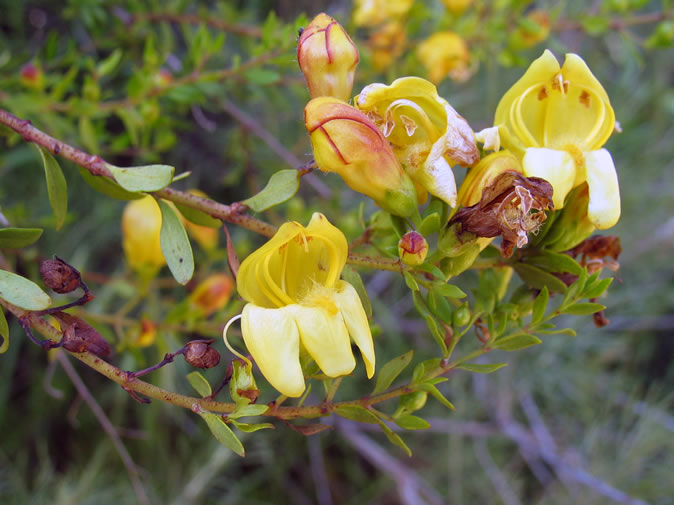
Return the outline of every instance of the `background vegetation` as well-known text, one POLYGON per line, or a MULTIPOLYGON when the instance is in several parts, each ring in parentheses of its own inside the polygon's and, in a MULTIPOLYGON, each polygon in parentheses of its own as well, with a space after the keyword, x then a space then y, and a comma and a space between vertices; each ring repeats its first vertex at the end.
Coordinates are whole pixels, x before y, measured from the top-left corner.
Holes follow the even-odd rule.
MULTIPOLYGON (((372 504, 461 503, 672 503, 674 461, 673 270, 671 261, 674 238, 674 57, 670 2, 563 2, 479 1, 462 15, 449 14, 436 0, 416 1, 407 18, 409 47, 382 71, 375 70, 366 42, 372 31, 352 25, 350 2, 301 1, 187 2, 78 0, 30 2, 0 0, 0 105, 53 135, 123 166, 163 162, 192 173, 182 187, 201 189, 220 202, 236 202, 258 191, 273 172, 309 162, 311 149, 302 124, 302 111, 308 97, 294 54, 297 29, 323 9, 342 22, 362 50, 355 91, 367 83, 426 73, 412 48, 434 31, 451 28, 465 37, 471 49, 474 74, 466 81, 443 80, 438 89, 476 130, 490 125, 500 96, 544 48, 580 54, 606 88, 624 132, 608 141, 620 178, 624 217, 610 233, 621 236, 623 248, 618 276, 604 301, 611 324, 596 330, 589 318, 579 319, 578 337, 551 336, 541 345, 503 357, 510 365, 489 376, 455 371, 443 390, 457 407, 455 414, 430 401, 423 411, 433 428, 404 435, 414 454, 410 460, 379 435, 347 423, 308 438, 278 422, 277 428, 243 438, 248 453, 244 460, 218 445, 193 413, 157 402, 138 405, 120 388, 82 366, 76 369, 118 431, 135 465, 126 465, 61 366, 24 338, 16 321, 11 321, 12 346, 0 359, 0 502, 10 504, 86 504, 143 502, 180 504, 267 503, 372 504), (512 46, 509 37, 533 7, 550 13, 550 37, 529 48, 512 46), (21 69, 30 62, 43 73, 42 84, 27 78, 21 69), (142 481, 143 493, 131 485, 130 472, 142 481)), ((92 322, 116 346, 121 369, 143 368, 182 344, 184 334, 166 324, 151 348, 133 346, 133 328, 141 316, 160 321, 185 299, 193 285, 183 288, 168 279, 139 306, 123 312, 139 282, 125 265, 119 220, 125 203, 102 197, 86 184, 73 164, 62 163, 69 186, 69 212, 65 226, 56 232, 37 152, 15 134, 0 138, 0 201, 3 215, 15 226, 41 226, 46 230, 37 245, 5 256, 22 273, 36 279, 36 259, 59 255, 79 267, 98 296, 90 307, 101 319, 92 322)), ((432 351, 425 324, 414 317, 413 301, 397 275, 389 272, 367 273, 364 278, 380 330, 375 341, 380 364, 414 346, 419 359, 432 351)), ((313 210, 322 211, 353 240, 359 235, 358 208, 362 199, 336 177, 311 174, 293 200, 264 214, 275 225, 292 218, 305 223, 313 210)), ((241 303, 235 300, 197 328, 187 319, 179 324, 198 335, 217 336, 225 320, 240 311, 241 303)), ((216 252, 195 248, 199 277, 227 269, 223 236, 216 252)), ((153 375, 152 382, 189 393, 183 362, 153 375)), ((240 258, 263 239, 230 226, 240 258)), ((339 393, 355 396, 352 382, 339 393)), ((215 383, 223 371, 207 374, 215 383)))

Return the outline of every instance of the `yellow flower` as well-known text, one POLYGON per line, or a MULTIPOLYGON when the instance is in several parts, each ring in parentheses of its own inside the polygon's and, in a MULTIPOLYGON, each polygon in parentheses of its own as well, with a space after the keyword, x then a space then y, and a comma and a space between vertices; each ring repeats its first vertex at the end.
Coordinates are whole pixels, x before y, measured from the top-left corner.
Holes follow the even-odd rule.
POLYGON ((547 39, 550 32, 550 22, 548 13, 543 10, 534 10, 526 16, 517 29, 513 31, 510 35, 508 43, 511 48, 518 50, 527 49, 547 39))
POLYGON ((472 73, 469 67, 470 53, 467 44, 461 36, 453 32, 446 31, 435 33, 418 45, 417 56, 426 69, 430 80, 436 84, 448 77, 460 82, 467 80, 472 73))
POLYGON ((304 378, 300 363, 300 351, 305 350, 327 376, 334 377, 350 374, 356 364, 351 348, 351 340, 360 348, 369 379, 374 374, 375 354, 369 325, 359 297, 354 287, 339 278, 346 261, 348 248, 345 236, 320 213, 315 212, 307 228, 296 222, 285 223, 271 239, 242 262, 237 277, 237 285, 240 295, 248 302, 242 313, 242 334, 246 347, 271 385, 288 397, 299 397, 305 389, 304 378))
POLYGON ((372 62, 375 69, 379 71, 385 70, 395 59, 399 58, 403 51, 407 42, 407 36, 405 26, 401 23, 397 21, 393 21, 384 25, 372 34, 367 43, 371 50, 372 62))
MULTIPOLYGON (((472 130, 466 121, 442 98, 438 95, 436 87, 430 82, 417 77, 406 77, 395 80, 390 86, 378 83, 367 85, 355 99, 356 107, 367 114, 381 130, 392 146, 395 154, 417 186, 448 203, 452 207, 456 205, 456 182, 450 165, 457 163, 470 167, 480 159, 472 130)), ((420 202, 425 200, 425 194, 421 194, 420 202)))
POLYGON ((162 221, 161 210, 153 197, 148 195, 140 199, 131 201, 126 205, 122 217, 122 225, 123 248, 129 266, 139 274, 153 277, 166 262, 160 246, 160 232, 162 221))
POLYGON ((321 13, 315 17, 302 33, 298 42, 297 57, 299 65, 305 77, 310 93, 313 98, 320 96, 331 96, 346 100, 350 99, 353 83, 355 70, 359 60, 359 54, 356 47, 341 25, 327 14, 321 13))
POLYGON ((413 4, 414 0, 355 0, 354 4, 353 19, 356 26, 375 26, 391 20, 405 16, 413 4))
POLYGON ((316 162, 320 170, 327 172, 337 172, 352 189, 370 197, 384 209, 393 214, 406 217, 417 211, 416 193, 412 182, 402 168, 385 137, 366 115, 341 100, 329 97, 320 97, 311 100, 305 108, 305 125, 310 137, 316 162))
POLYGON ((445 5, 452 13, 456 14, 460 14, 468 8, 472 4, 473 0, 441 0, 445 5))
POLYGON ((615 128, 615 116, 606 92, 582 59, 574 54, 567 54, 565 62, 561 68, 553 54, 547 49, 541 57, 534 61, 524 75, 502 98, 497 108, 494 122, 500 129, 502 145, 521 157, 525 176, 545 178, 554 188, 553 200, 555 209, 561 209, 570 190, 584 182, 588 184, 589 193, 588 216, 594 225, 603 229, 613 226, 620 217, 620 199, 617 175, 610 153, 602 147, 615 128))

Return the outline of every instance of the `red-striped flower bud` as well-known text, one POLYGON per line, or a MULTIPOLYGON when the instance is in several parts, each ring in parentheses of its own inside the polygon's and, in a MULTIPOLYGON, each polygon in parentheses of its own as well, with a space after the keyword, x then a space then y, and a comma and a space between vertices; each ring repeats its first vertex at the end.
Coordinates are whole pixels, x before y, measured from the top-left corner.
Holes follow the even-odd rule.
POLYGON ((355 70, 359 60, 359 54, 356 47, 341 25, 327 14, 321 13, 315 17, 302 33, 299 40, 297 50, 297 57, 299 65, 305 77, 312 98, 323 96, 330 96, 339 98, 346 101, 350 98, 353 84, 355 70))
POLYGON ((429 247, 427 242, 423 236, 416 231, 410 231, 401 238, 398 245, 399 256, 405 264, 413 266, 421 265, 425 261, 429 247))
POLYGON ((406 217, 411 215, 417 210, 417 198, 413 182, 403 170, 388 141, 372 121, 363 113, 339 99, 328 97, 320 97, 311 100, 305 108, 305 125, 310 136, 316 163, 321 171, 338 173, 351 188, 370 197, 384 209, 393 214, 406 217))

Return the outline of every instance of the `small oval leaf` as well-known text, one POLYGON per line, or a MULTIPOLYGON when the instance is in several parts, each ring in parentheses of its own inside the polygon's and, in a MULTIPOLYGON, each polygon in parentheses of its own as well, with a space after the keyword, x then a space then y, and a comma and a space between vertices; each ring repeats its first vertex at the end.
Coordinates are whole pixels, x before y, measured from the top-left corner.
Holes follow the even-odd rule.
POLYGON ((127 191, 114 181, 106 177, 92 175, 89 171, 82 167, 78 167, 80 174, 87 184, 95 190, 112 198, 125 201, 134 200, 142 198, 147 195, 142 193, 127 191))
POLYGON ((374 395, 381 393, 390 387, 390 386, 403 370, 408 366, 412 359, 414 351, 411 350, 406 353, 394 358, 385 364, 380 370, 377 376, 376 386, 372 393, 374 395))
POLYGON ((45 309, 51 305, 51 299, 37 284, 25 278, 10 272, 4 270, 0 270, 0 297, 12 304, 26 310, 41 310, 45 309))
POLYGON ((275 173, 272 175, 264 189, 255 195, 247 199, 242 202, 255 212, 261 212, 290 199, 296 193, 299 188, 299 183, 300 175, 298 171, 293 169, 286 169, 275 173))
POLYGON ((199 411, 199 414, 207 424, 211 432, 218 442, 230 449, 238 455, 242 457, 245 456, 245 451, 241 442, 232 431, 224 422, 220 416, 209 412, 199 411))
POLYGON ((524 349, 534 345, 540 344, 543 341, 532 335, 523 333, 505 337, 497 340, 496 340, 492 346, 495 349, 499 349, 505 351, 514 351, 524 349))
POLYGON ((1 306, 0 309, 0 338, 2 338, 2 342, 0 344, 0 354, 4 353, 8 350, 9 346, 9 331, 8 324, 1 306))
POLYGON ((162 216, 162 223, 160 233, 160 245, 168 266, 175 279, 181 284, 186 284, 192 277, 194 270, 194 262, 192 250, 187 234, 181 221, 176 212, 169 204, 162 200, 158 200, 162 216))
POLYGON ((397 425, 404 429, 409 430, 427 429, 432 426, 424 419, 420 417, 412 415, 406 415, 398 418, 394 420, 397 425))
POLYGON ((206 227, 219 229, 224 224, 218 219, 214 218, 202 211, 181 204, 175 203, 175 205, 183 216, 189 221, 195 224, 206 227))
POLYGON ((507 363, 485 364, 475 364, 468 363, 460 365, 456 369, 461 369, 477 373, 489 374, 503 367, 507 366, 507 363))
POLYGON ((0 249, 5 248, 13 249, 26 247, 37 241, 43 233, 43 230, 38 228, 11 228, 0 229, 0 249))
POLYGON ((67 215, 67 208, 68 204, 67 195, 67 183, 60 166, 51 153, 41 146, 37 146, 43 162, 44 167, 50 205, 53 213, 56 219, 56 230, 60 229, 64 223, 67 215))
POLYGON ((106 165, 119 185, 125 189, 132 192, 143 191, 147 192, 160 190, 169 185, 172 181, 175 168, 171 166, 158 164, 124 168, 106 164, 106 165))
POLYGON ((210 396, 212 393, 212 389, 209 382, 205 378, 199 371, 194 371, 186 375, 188 381, 198 394, 204 397, 210 396))
POLYGON ((528 285, 537 289, 542 289, 546 286, 550 292, 558 292, 563 293, 568 289, 565 283, 557 277, 548 272, 538 267, 522 263, 516 263, 513 267, 522 280, 528 285))
POLYGON ((565 308, 560 313, 565 314, 580 316, 593 314, 602 310, 606 309, 606 306, 597 303, 585 302, 579 302, 581 303, 576 303, 565 308))

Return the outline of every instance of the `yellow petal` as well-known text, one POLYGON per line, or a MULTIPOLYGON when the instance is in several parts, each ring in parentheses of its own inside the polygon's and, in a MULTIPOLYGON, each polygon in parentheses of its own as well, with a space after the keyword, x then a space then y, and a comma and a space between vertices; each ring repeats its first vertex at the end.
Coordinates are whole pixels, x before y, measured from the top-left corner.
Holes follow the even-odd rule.
POLYGON ((355 360, 351 349, 349 337, 343 318, 334 305, 330 311, 325 305, 317 306, 306 306, 295 304, 284 308, 293 313, 302 344, 324 373, 332 378, 348 374, 355 368, 355 360))
POLYGON ((574 159, 568 152, 564 151, 545 148, 528 148, 525 153, 522 162, 524 173, 527 177, 539 177, 548 181, 553 186, 553 203, 556 211, 562 208, 567 194, 572 189, 576 174, 576 167, 574 159))
POLYGON ((598 229, 607 229, 616 224, 620 216, 621 208, 618 180, 616 170, 610 153, 604 149, 584 153, 586 176, 589 192, 588 217, 598 229))
POLYGON ((314 212, 305 232, 310 236, 314 236, 331 244, 335 249, 335 257, 329 271, 324 273, 325 277, 320 279, 321 283, 327 287, 332 287, 339 278, 346 262, 348 254, 348 244, 343 232, 329 222, 322 213, 314 212))
POLYGON ((261 372, 273 387, 283 394, 289 397, 299 397, 304 392, 305 386, 299 359, 300 342, 299 333, 292 312, 286 308, 274 309, 258 307, 250 303, 243 308, 241 325, 243 338, 247 348, 257 364, 261 372))
POLYGON ((375 355, 372 337, 370 328, 365 311, 358 295, 354 287, 345 281, 341 280, 336 283, 335 290, 334 301, 340 311, 347 329, 351 338, 360 350, 365 365, 368 378, 370 378, 374 375, 375 367, 375 355))
MULTIPOLYGON (((541 87, 550 80, 555 73, 559 72, 560 68, 557 59, 549 50, 545 50, 542 56, 534 61, 523 76, 505 93, 497 107, 494 121, 494 125, 502 125, 509 131, 502 135, 502 145, 508 149, 512 150, 521 155, 529 144, 524 144, 514 131, 515 126, 511 116, 511 110, 515 106, 515 102, 527 93, 532 93, 536 99, 541 87)), ((535 111, 525 107, 523 111, 525 123, 530 124, 539 122, 534 118, 527 116, 535 111)))

